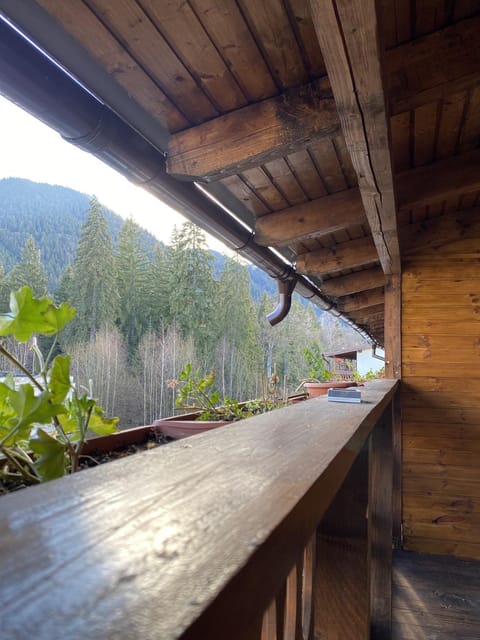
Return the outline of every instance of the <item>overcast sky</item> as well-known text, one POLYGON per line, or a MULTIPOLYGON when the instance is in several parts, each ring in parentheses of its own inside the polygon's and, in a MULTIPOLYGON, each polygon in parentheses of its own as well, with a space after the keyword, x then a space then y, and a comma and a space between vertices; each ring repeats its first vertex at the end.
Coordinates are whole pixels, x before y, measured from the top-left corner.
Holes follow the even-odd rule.
MULTIPOLYGON (((60 135, 29 114, 0 96, 0 178, 11 177, 27 178, 33 181, 65 186, 90 195, 96 195, 100 202, 124 218, 130 216, 140 225, 164 242, 169 242, 174 225, 181 225, 186 219, 139 187, 132 184, 125 178, 93 156, 62 140, 60 135)), ((209 237, 208 242, 211 247, 227 254, 228 250, 216 240, 209 237)))

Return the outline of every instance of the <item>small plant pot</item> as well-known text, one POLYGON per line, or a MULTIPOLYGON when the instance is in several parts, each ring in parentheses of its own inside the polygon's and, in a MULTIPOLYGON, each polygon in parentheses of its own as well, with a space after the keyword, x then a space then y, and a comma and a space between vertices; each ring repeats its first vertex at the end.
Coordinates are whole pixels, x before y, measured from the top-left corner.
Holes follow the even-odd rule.
POLYGON ((310 399, 311 398, 327 395, 328 389, 333 388, 345 388, 354 386, 358 386, 356 382, 340 381, 328 381, 324 382, 307 382, 303 384, 305 388, 310 399))
POLYGON ((194 416, 185 415, 177 417, 174 416, 154 421, 153 427, 158 430, 164 435, 173 439, 181 439, 218 428, 233 423, 229 421, 220 420, 214 421, 197 421, 194 416))

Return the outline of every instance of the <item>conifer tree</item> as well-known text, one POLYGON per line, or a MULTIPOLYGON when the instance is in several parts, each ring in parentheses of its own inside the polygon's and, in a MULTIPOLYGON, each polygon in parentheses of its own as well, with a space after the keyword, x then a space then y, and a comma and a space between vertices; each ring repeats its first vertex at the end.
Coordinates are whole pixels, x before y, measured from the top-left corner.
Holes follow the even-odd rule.
POLYGON ((115 322, 118 314, 118 292, 115 260, 112 249, 112 241, 108 230, 107 223, 97 199, 93 197, 90 202, 90 209, 88 217, 82 228, 76 256, 73 265, 73 281, 72 302, 77 311, 74 328, 76 339, 93 341, 97 332, 102 328, 115 322))
POLYGON ((133 220, 129 219, 124 222, 120 231, 117 250, 117 278, 119 297, 119 326, 127 342, 131 354, 136 347, 143 333, 147 327, 148 319, 148 312, 146 307, 147 289, 147 257, 141 243, 141 229, 133 220))
POLYGON ((213 358, 213 347, 217 333, 214 317, 216 281, 213 276, 212 256, 206 248, 205 234, 194 223, 188 222, 173 233, 170 257, 170 313, 173 320, 184 336, 193 336, 199 356, 205 367, 211 367, 213 358))
POLYGON ((156 331, 170 323, 170 310, 169 306, 170 288, 170 279, 169 275, 170 265, 169 257, 171 253, 170 248, 164 248, 159 242, 155 248, 153 256, 147 268, 147 292, 145 301, 145 305, 149 329, 156 331))
POLYGON ((11 290, 15 290, 25 285, 30 286, 35 296, 40 297, 46 295, 47 291, 47 278, 41 260, 40 250, 38 249, 31 234, 27 239, 21 254, 21 261, 14 266, 8 275, 7 281, 11 290))
POLYGON ((4 267, 2 262, 0 260, 0 312, 5 312, 8 308, 10 288, 5 273, 4 267))

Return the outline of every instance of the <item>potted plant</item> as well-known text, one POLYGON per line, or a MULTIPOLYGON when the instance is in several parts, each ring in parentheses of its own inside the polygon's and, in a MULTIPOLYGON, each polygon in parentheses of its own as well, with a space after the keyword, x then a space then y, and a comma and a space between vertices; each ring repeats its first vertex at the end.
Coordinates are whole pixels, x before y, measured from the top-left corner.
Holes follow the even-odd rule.
POLYGON ((356 386, 356 382, 335 380, 330 370, 328 362, 318 345, 314 345, 312 349, 304 348, 303 351, 306 361, 310 365, 309 378, 302 381, 298 388, 304 387, 307 393, 310 398, 326 395, 329 388, 343 388, 351 386, 356 386))
MULTIPOLYGON (((178 380, 171 380, 167 383, 170 388, 177 388, 176 406, 187 412, 180 415, 159 419, 154 422, 154 427, 166 436, 175 439, 183 438, 230 424, 236 421, 286 405, 292 400, 286 398, 278 399, 278 376, 274 373, 265 385, 263 398, 251 401, 240 402, 227 396, 222 399, 218 390, 214 388, 215 380, 215 372, 209 372, 206 376, 202 376, 200 369, 194 370, 189 362, 181 372, 178 380)), ((298 394, 295 399, 301 399, 298 394)))

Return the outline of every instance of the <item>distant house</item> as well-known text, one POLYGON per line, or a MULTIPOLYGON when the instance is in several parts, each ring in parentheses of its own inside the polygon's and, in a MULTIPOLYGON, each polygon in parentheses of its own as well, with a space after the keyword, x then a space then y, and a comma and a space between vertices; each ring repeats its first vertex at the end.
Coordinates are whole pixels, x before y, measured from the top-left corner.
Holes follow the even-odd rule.
POLYGON ((324 354, 329 361, 332 374, 336 377, 340 377, 348 380, 353 378, 353 374, 357 373, 364 377, 369 371, 376 372, 380 371, 385 365, 384 354, 384 350, 379 348, 374 349, 370 343, 361 343, 350 347, 340 349, 333 352, 324 354))

